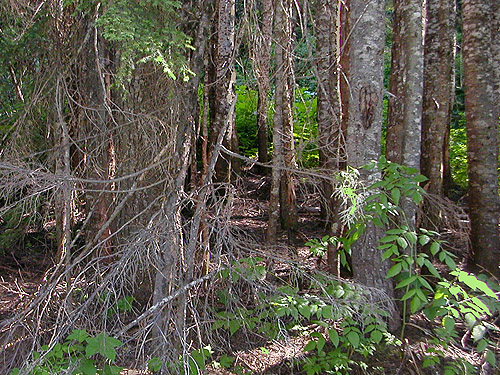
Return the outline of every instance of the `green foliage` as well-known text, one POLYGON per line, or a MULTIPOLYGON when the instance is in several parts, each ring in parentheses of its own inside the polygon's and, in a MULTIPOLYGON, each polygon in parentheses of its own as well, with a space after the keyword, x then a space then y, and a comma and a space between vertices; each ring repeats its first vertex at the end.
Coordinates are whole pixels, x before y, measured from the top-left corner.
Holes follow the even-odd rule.
POLYGON ((0 219, 0 254, 9 250, 11 251, 19 247, 22 243, 26 234, 27 228, 29 224, 29 217, 24 216, 20 208, 16 207, 6 212, 0 219))
MULTIPOLYGON (((495 344, 483 336, 488 327, 497 329, 486 322, 486 318, 500 310, 500 304, 494 287, 481 278, 458 269, 453 254, 445 250, 437 232, 421 229, 414 229, 405 224, 404 212, 401 207, 402 200, 407 199, 418 205, 422 201, 424 192, 418 184, 426 178, 417 174, 416 170, 392 163, 381 157, 379 161, 363 168, 372 170, 376 168, 383 178, 369 187, 367 192, 349 191, 346 200, 352 200, 351 194, 364 195, 363 203, 354 208, 363 212, 351 226, 346 237, 355 240, 354 236, 360 236, 368 220, 383 228, 391 227, 379 241, 378 249, 383 252, 382 258, 391 260, 392 264, 387 274, 387 278, 393 278, 396 283, 395 289, 402 289, 403 317, 407 317, 406 309, 413 313, 424 312, 426 317, 431 321, 439 320, 440 325, 435 331, 427 351, 428 355, 423 362, 424 367, 431 366, 442 361, 449 344, 457 339, 458 333, 456 328, 458 324, 468 326, 478 353, 485 351, 485 358, 492 364, 496 363, 492 349, 495 344), (446 279, 434 266, 433 261, 438 261, 449 270, 446 279), (428 252, 417 251, 424 246, 428 247, 428 252)), ((455 362, 445 362, 445 374, 461 374, 463 369, 472 367, 465 361, 458 358, 455 362)), ((353 333, 351 345, 356 343, 357 336, 353 333)))
MULTIPOLYGON (((364 291, 356 286, 330 279, 321 275, 316 275, 310 279, 310 292, 306 292, 291 284, 285 284, 271 293, 258 293, 250 298, 251 304, 235 304, 235 296, 230 294, 233 283, 257 282, 265 277, 266 271, 261 258, 244 258, 219 273, 220 280, 229 284, 227 289, 218 292, 219 298, 212 329, 220 334, 224 331, 231 336, 242 330, 255 332, 272 340, 280 339, 295 332, 310 338, 303 351, 309 354, 300 364, 307 374, 320 374, 335 370, 339 374, 348 374, 352 364, 367 366, 361 358, 367 358, 374 353, 379 345, 393 345, 397 342, 387 331, 386 324, 382 318, 386 313, 366 304, 363 295, 364 291), (333 306, 332 301, 339 301, 333 306)), ((221 356, 218 366, 231 366, 231 360, 223 362, 221 356)))
POLYGON ((467 150, 467 143, 465 126, 460 128, 454 128, 450 129, 450 167, 453 181, 458 185, 465 188, 468 183, 468 173, 467 150))
POLYGON ((117 0, 108 2, 103 14, 97 21, 97 25, 102 27, 104 37, 120 46, 121 65, 118 74, 118 80, 122 81, 129 78, 131 73, 137 64, 151 61, 159 65, 170 78, 176 80, 179 73, 184 81, 188 80, 193 74, 187 64, 184 54, 186 50, 192 49, 190 38, 178 29, 177 24, 178 13, 181 6, 180 1, 164 0, 117 0))
POLYGON ((314 93, 304 88, 296 89, 296 99, 294 109, 294 136, 296 144, 295 146, 297 151, 297 160, 299 164, 304 167, 314 167, 318 165, 319 159, 319 154, 317 144, 316 142, 318 129, 316 113, 317 111, 317 99, 314 93))
POLYGON ((235 106, 236 126, 238 136, 240 152, 248 157, 253 157, 257 155, 258 145, 257 132, 258 134, 257 119, 257 111, 258 94, 256 90, 253 90, 244 85, 236 86, 237 101, 235 106))
MULTIPOLYGON (((450 129, 450 166, 453 182, 463 188, 466 188, 468 184, 468 171, 467 148, 467 140, 465 124, 465 113, 460 113, 459 127, 453 128, 450 129)), ((500 170, 500 151, 498 165, 500 170)))
MULTIPOLYGON (((317 128, 316 113, 317 101, 315 95, 303 88, 296 90, 296 100, 294 106, 294 137, 298 163, 303 166, 310 167, 318 165, 319 156, 315 140, 317 137, 317 128)), ((236 126, 239 142, 240 152, 246 156, 253 157, 257 156, 258 144, 257 110, 258 98, 258 92, 244 85, 236 86, 237 100, 235 107, 236 126)), ((271 104, 268 113, 268 123, 272 124, 273 109, 271 104)))
MULTIPOLYGON (((121 346, 122 342, 102 332, 94 336, 90 336, 86 330, 82 330, 74 329, 66 338, 62 343, 57 343, 49 348, 48 344, 41 347, 42 352, 33 352, 34 368, 28 373, 31 375, 48 375, 64 373, 69 373, 73 375, 119 375, 124 368, 113 366, 116 359, 116 347, 121 346)), ((10 375, 15 375, 19 373, 20 369, 14 369, 10 375)))

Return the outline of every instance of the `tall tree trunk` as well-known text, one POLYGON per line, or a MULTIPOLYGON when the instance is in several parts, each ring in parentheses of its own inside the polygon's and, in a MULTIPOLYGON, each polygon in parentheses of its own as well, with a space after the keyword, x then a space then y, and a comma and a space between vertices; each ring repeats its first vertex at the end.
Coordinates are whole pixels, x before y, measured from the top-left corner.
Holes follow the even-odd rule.
MULTIPOLYGON (((111 92, 112 56, 108 46, 97 26, 93 25, 91 20, 88 20, 92 33, 83 50, 83 58, 82 81, 86 121, 85 126, 80 132, 95 135, 86 143, 87 177, 102 181, 91 188, 95 191, 87 195, 87 208, 92 216, 90 221, 93 233, 101 233, 99 238, 95 238, 92 242, 98 242, 100 250, 97 255, 107 256, 112 252, 110 239, 111 229, 108 220, 112 203, 112 196, 106 192, 115 188, 112 184, 106 184, 105 181, 113 178, 116 171, 116 157, 112 129, 111 92)), ((91 248, 97 243, 88 243, 91 248)), ((96 9, 96 17, 100 9, 96 9)))
MULTIPOLYGON (((236 98, 234 87, 236 79, 234 64, 235 32, 235 0, 217 0, 215 8, 216 17, 215 22, 216 27, 213 42, 212 57, 214 61, 214 67, 210 106, 211 133, 209 139, 213 151, 219 133, 222 129, 227 128, 227 132, 224 137, 224 146, 230 150, 237 151, 237 142, 235 124, 235 113, 234 109, 236 98), (224 125, 229 122, 228 128, 224 125)), ((231 172, 231 159, 226 155, 218 157, 215 176, 217 181, 229 181, 231 172)))
POLYGON ((469 212, 471 223, 471 238, 475 268, 483 269, 500 279, 500 246, 498 226, 499 201, 498 194, 498 126, 498 112, 493 83, 495 76, 492 65, 493 60, 492 35, 499 31, 492 29, 493 13, 493 0, 464 0, 462 4, 463 24, 463 49, 465 93, 466 125, 467 129, 469 174, 469 212))
MULTIPOLYGON (((273 17, 274 10, 272 0, 261 0, 261 18, 260 27, 258 20, 255 22, 256 32, 254 39, 252 51, 253 54, 252 59, 257 82, 258 94, 257 123, 258 131, 258 162, 263 163, 268 163, 268 99, 270 87, 270 67, 273 17)), ((261 174, 268 174, 268 168, 264 167, 259 167, 258 169, 261 174)))
MULTIPOLYGON (((382 119, 383 71, 384 66, 383 55, 385 40, 385 2, 381 0, 375 0, 368 3, 364 0, 351 0, 346 2, 347 12, 344 34, 348 36, 343 53, 347 56, 343 60, 343 68, 350 90, 343 98, 343 102, 347 131, 346 146, 349 166, 359 167, 373 160, 377 160, 380 154, 382 119)), ((389 300, 393 300, 394 296, 392 281, 385 278, 389 267, 388 261, 383 261, 381 251, 377 248, 379 239, 383 232, 372 223, 368 223, 363 234, 352 246, 352 267, 354 276, 357 281, 364 285, 377 288, 385 292, 389 300)), ((380 179, 379 173, 365 170, 361 170, 361 177, 370 184, 380 179)), ((396 315, 390 323, 392 329, 396 329, 398 325, 396 315)))
POLYGON ((277 1, 275 13, 276 41, 275 61, 277 70, 276 74, 275 107, 273 137, 273 166, 270 205, 270 214, 267 239, 271 243, 276 236, 277 220, 280 216, 282 227, 289 231, 290 241, 297 225, 297 213, 294 182, 291 169, 295 167, 293 128, 293 114, 292 110, 294 94, 294 81, 292 55, 293 35, 292 19, 293 11, 293 2, 289 0, 277 1))
MULTIPOLYGON (((340 116, 341 106, 339 92, 338 74, 340 50, 338 36, 339 22, 338 11, 340 7, 338 0, 319 0, 315 3, 316 17, 316 49, 317 53, 316 72, 318 85, 317 94, 317 110, 319 157, 320 167, 327 173, 332 175, 345 167, 345 156, 344 132, 340 116)), ((341 235, 342 227, 339 221, 339 201, 332 196, 333 188, 331 181, 322 181, 322 194, 325 201, 321 207, 321 215, 327 222, 328 234, 337 237, 341 235)), ((330 270, 335 269, 336 249, 331 243, 328 249, 327 259, 330 270)))
MULTIPOLYGON (((394 9, 393 36, 391 71, 389 86, 390 94, 388 108, 386 154, 388 160, 400 164, 419 169, 420 163, 420 146, 422 111, 423 72, 423 0, 394 0, 394 9)), ((415 226, 417 206, 407 198, 401 202, 407 224, 411 227, 415 226)))
POLYGON ((455 29, 456 9, 455 0, 427 0, 424 57, 424 79, 422 129, 421 156, 421 173, 430 179, 426 188, 431 194, 444 195, 445 174, 449 167, 448 153, 449 143, 449 129, 454 99, 455 81, 455 47, 456 33, 455 29))

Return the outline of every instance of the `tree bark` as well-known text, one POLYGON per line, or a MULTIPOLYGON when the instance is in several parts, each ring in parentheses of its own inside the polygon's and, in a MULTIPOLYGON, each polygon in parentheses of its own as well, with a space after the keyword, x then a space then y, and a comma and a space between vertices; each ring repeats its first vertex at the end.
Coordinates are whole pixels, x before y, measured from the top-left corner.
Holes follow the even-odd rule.
MULTIPOLYGON (((420 170, 420 146, 422 111, 423 74, 423 1, 407 0, 394 0, 393 38, 391 70, 389 85, 389 93, 386 146, 386 157, 390 161, 420 170)), ((401 203, 407 225, 415 227, 417 206, 409 199, 403 199, 401 203)))
POLYGON ((430 179, 426 187, 428 192, 438 195, 444 195, 444 184, 446 180, 446 172, 449 168, 449 129, 454 99, 455 81, 455 46, 456 34, 455 27, 456 9, 455 0, 427 0, 424 57, 424 79, 422 129, 421 156, 421 173, 430 179))
MULTIPOLYGON (((211 132, 209 136, 210 145, 214 148, 219 133, 222 129, 227 128, 227 132, 224 138, 224 146, 230 150, 237 152, 238 148, 235 125, 235 113, 234 109, 236 98, 234 87, 236 79, 236 75, 234 67, 235 29, 235 0, 218 0, 215 7, 216 19, 215 23, 216 27, 213 43, 212 57, 214 61, 212 89, 210 104, 210 108, 211 132), (230 125, 225 127, 226 122, 230 125)), ((220 182, 229 182, 232 168, 231 161, 227 156, 220 157, 217 161, 215 179, 220 182)))
MULTIPOLYGON (((255 27, 257 27, 252 49, 253 55, 252 59, 255 72, 255 76, 257 81, 258 95, 257 122, 258 132, 258 162, 265 163, 269 162, 268 151, 268 99, 270 87, 270 68, 273 16, 274 12, 272 0, 263 0, 261 3, 261 26, 257 20, 255 27)), ((268 168, 259 166, 258 170, 262 174, 268 174, 268 168)))
POLYGON ((276 29, 275 34, 277 42, 275 49, 276 77, 274 124, 273 133, 273 166, 270 198, 269 219, 267 238, 267 242, 271 243, 276 239, 277 223, 279 217, 281 221, 281 226, 288 231, 290 241, 297 225, 297 213, 295 191, 293 176, 291 171, 295 166, 293 127, 293 114, 292 110, 293 100, 294 81, 292 55, 293 35, 292 19, 293 11, 293 2, 289 0, 283 0, 276 3, 275 18, 276 29))
POLYGON ((492 35, 499 31, 492 28, 493 14, 493 0, 464 0, 462 4, 463 24, 463 51, 464 69, 466 122, 468 143, 467 152, 469 167, 469 212, 471 223, 471 240, 473 252, 474 268, 487 271, 499 279, 500 244, 498 226, 499 201, 498 192, 498 102, 495 102, 494 71, 492 65, 493 60, 492 35))
MULTIPOLYGON (((335 0, 320 0, 315 4, 316 18, 316 50, 317 54, 316 67, 316 73, 318 85, 317 96, 318 143, 320 166, 324 172, 332 175, 345 167, 345 129, 343 129, 340 115, 341 109, 339 90, 338 74, 340 50, 338 35, 340 27, 339 22, 339 2, 335 0)), ((339 201, 332 196, 333 190, 332 181, 322 181, 322 193, 324 201, 321 206, 321 216, 326 220, 329 236, 341 236, 342 226, 339 220, 339 201)), ((336 260, 336 247, 330 243, 327 254, 327 261, 330 269, 334 271, 336 260)))
MULTIPOLYGON (((346 2, 346 22, 344 32, 348 37, 345 43, 342 68, 345 74, 346 83, 350 89, 343 97, 343 102, 347 133, 346 146, 349 165, 358 168, 372 160, 377 160, 380 154, 382 118, 383 76, 383 55, 385 39, 384 20, 385 2, 381 0, 367 2, 363 0, 351 0, 346 2)), ((381 251, 377 249, 378 241, 383 231, 369 222, 362 236, 352 245, 352 266, 354 277, 361 284, 384 291, 388 300, 392 301, 394 297, 392 281, 385 278, 389 267, 388 261, 382 261, 381 251)), ((365 170, 361 170, 361 176, 369 184, 373 183, 380 179, 379 173, 365 170)), ((393 318, 390 322, 391 329, 397 329, 398 323, 395 313, 393 318)))

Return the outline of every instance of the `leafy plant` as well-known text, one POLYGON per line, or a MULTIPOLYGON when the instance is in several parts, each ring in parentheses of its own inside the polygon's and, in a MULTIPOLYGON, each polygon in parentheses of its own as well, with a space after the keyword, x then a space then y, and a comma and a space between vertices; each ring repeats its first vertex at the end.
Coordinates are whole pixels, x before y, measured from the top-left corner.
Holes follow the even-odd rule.
MULTIPOLYGON (((440 319, 440 326, 435 331, 435 335, 428 350, 429 355, 424 362, 424 366, 429 366, 442 360, 444 353, 440 348, 445 348, 458 338, 457 323, 468 325, 475 343, 477 352, 485 352, 485 359, 495 366, 495 357, 492 350, 493 344, 480 333, 486 331, 487 324, 484 318, 499 310, 498 298, 492 287, 478 277, 458 269, 453 254, 445 250, 437 232, 411 228, 404 223, 404 211, 401 207, 404 199, 409 200, 418 205, 422 201, 424 192, 418 184, 426 178, 417 174, 416 170, 389 162, 383 157, 377 162, 364 167, 368 169, 377 168, 383 178, 361 192, 349 191, 349 195, 356 194, 363 197, 362 204, 353 207, 358 211, 362 211, 357 220, 351 225, 346 237, 353 240, 362 233, 368 220, 383 228, 391 227, 379 241, 379 249, 383 251, 382 258, 391 260, 393 264, 388 271, 387 278, 393 278, 396 283, 395 289, 402 289, 403 317, 407 316, 406 309, 413 313, 423 311, 429 320, 440 319), (451 279, 442 275, 433 264, 432 259, 440 262, 448 268, 451 279), (426 245, 430 253, 417 250, 426 245)), ((471 367, 466 362, 446 363, 446 374, 458 373, 458 369, 471 367)), ((402 336, 406 325, 403 324, 402 336)))
MULTIPOLYGON (((41 347, 41 352, 33 352, 34 367, 29 372, 30 375, 46 375, 64 373, 70 373, 73 375, 119 375, 123 368, 114 365, 117 353, 115 348, 122 345, 121 341, 110 336, 103 332, 91 337, 86 330, 82 330, 74 329, 66 338, 62 343, 57 343, 52 346, 45 345, 41 347)), ((16 375, 22 372, 16 368, 11 373, 11 375, 16 375)))

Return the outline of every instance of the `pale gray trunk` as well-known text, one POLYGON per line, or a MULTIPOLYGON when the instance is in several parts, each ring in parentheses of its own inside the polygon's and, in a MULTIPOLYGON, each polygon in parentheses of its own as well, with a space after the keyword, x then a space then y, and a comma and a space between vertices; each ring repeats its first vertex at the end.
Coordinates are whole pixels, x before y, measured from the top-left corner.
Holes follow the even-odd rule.
MULTIPOLYGON (((394 0, 393 38, 391 72, 389 87, 389 93, 386 147, 387 160, 420 170, 420 146, 422 111, 423 74, 423 0, 394 0)), ((401 203, 407 224, 411 227, 415 226, 417 206, 408 199, 404 199, 401 203)))
POLYGON ((463 24, 463 53, 465 81, 465 101, 468 148, 469 178, 469 212, 471 223, 471 241, 473 250, 475 266, 480 270, 485 270, 495 276, 500 277, 499 263, 500 259, 500 245, 498 227, 499 200, 498 195, 498 120, 498 102, 495 102, 494 83, 495 76, 492 66, 493 58, 492 35, 497 34, 499 30, 492 30, 493 8, 491 0, 464 0, 462 4, 463 24))
POLYGON ((448 157, 449 137, 449 129, 454 98, 455 84, 455 47, 456 33, 455 29, 456 9, 455 0, 427 0, 426 11, 426 26, 424 48, 424 79, 423 102, 421 161, 421 173, 430 179, 426 189, 431 193, 443 196, 445 176, 449 163, 448 157))
MULTIPOLYGON (((385 39, 385 2, 381 0, 367 2, 363 0, 352 0, 346 2, 347 12, 344 34, 348 35, 343 53, 347 55, 342 67, 346 76, 347 84, 350 89, 343 99, 345 119, 347 123, 347 134, 346 145, 349 165, 357 168, 373 160, 377 160, 380 155, 382 119, 383 77, 383 55, 385 39)), ((372 224, 368 224, 364 233, 352 248, 352 267, 355 279, 364 285, 378 288, 386 293, 388 299, 392 300, 394 296, 392 281, 385 278, 390 264, 381 258, 382 253, 377 248, 379 239, 384 232, 372 224)), ((380 179, 380 174, 370 171, 362 170, 360 175, 370 184, 380 179)), ((397 323, 393 323, 391 328, 396 328, 397 323)))

